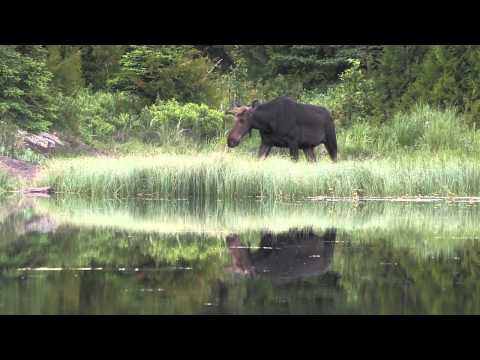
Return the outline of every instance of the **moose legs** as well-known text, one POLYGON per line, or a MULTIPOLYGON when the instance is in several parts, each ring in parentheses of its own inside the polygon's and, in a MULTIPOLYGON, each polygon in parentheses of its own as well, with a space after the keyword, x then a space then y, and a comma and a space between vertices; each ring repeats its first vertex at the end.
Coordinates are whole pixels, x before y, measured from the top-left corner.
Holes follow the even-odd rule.
POLYGON ((299 148, 297 144, 290 144, 289 146, 290 154, 291 157, 293 159, 291 160, 298 161, 299 157, 299 148))
POLYGON ((259 151, 259 159, 261 160, 265 160, 268 156, 270 152, 271 148, 272 147, 264 144, 261 144, 259 151))
POLYGON ((312 162, 316 162, 316 158, 314 150, 314 147, 307 147, 309 148, 304 148, 303 150, 308 161, 312 162))
MULTIPOLYGON (((264 160, 268 157, 272 147, 268 145, 264 144, 261 144, 258 156, 260 160, 264 160)), ((312 162, 316 162, 317 161, 313 145, 312 147, 304 148, 303 150, 308 161, 312 162)), ((291 145, 289 146, 290 154, 292 160, 297 161, 299 160, 299 147, 296 145, 291 145)))

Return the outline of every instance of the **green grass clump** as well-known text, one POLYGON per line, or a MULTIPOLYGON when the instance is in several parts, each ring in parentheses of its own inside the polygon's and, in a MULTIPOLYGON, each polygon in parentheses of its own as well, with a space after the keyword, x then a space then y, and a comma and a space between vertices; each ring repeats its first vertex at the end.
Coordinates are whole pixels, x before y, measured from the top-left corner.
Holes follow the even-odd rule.
POLYGON ((10 191, 15 188, 15 181, 9 176, 4 172, 0 169, 0 196, 4 195, 9 191, 10 191))
POLYGON ((397 158, 409 154, 420 153, 429 156, 439 153, 455 156, 462 156, 466 154, 475 155, 480 151, 480 142, 475 130, 469 128, 466 124, 464 117, 454 109, 438 110, 426 105, 418 105, 409 113, 398 113, 390 120, 381 126, 363 122, 359 122, 347 129, 338 129, 338 141, 341 155, 343 159, 353 159, 386 157, 397 158))
POLYGON ((94 158, 60 159, 49 161, 37 183, 42 186, 53 186, 57 192, 81 193, 93 196, 114 196, 118 197, 147 196, 179 198, 235 199, 249 197, 262 197, 270 199, 302 199, 306 197, 325 195, 349 197, 356 192, 364 196, 445 195, 474 196, 480 194, 480 168, 477 160, 469 157, 454 157, 438 155, 434 157, 427 157, 420 154, 408 154, 396 160, 388 159, 358 161, 346 160, 334 164, 327 160, 312 164, 303 161, 295 163, 286 158, 272 157, 263 162, 250 157, 221 153, 213 153, 208 155, 163 155, 140 157, 135 156, 94 158))

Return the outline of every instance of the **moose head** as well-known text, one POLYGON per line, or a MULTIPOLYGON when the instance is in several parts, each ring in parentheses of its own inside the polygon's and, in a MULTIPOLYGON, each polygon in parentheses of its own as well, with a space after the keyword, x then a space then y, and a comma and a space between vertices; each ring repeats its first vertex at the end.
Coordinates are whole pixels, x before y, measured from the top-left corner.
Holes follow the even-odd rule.
POLYGON ((251 106, 240 106, 233 109, 227 112, 228 113, 234 115, 234 125, 228 136, 227 144, 231 148, 238 146, 245 136, 249 133, 251 134, 251 131, 253 127, 253 121, 252 117, 259 103, 258 101, 254 101, 251 106))

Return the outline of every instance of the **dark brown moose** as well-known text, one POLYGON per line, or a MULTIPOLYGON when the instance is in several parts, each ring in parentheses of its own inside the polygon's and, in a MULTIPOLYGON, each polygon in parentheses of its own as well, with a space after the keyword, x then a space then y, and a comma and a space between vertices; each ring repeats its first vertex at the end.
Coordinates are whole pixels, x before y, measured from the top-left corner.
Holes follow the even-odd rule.
POLYGON ((277 234, 267 233, 262 236, 258 251, 253 251, 247 247, 242 246, 239 235, 231 234, 226 238, 233 263, 230 272, 254 277, 263 276, 270 277, 272 281, 282 283, 313 276, 320 276, 328 272, 333 258, 336 236, 336 229, 329 229, 321 236, 316 235, 311 229, 303 230, 294 229, 287 232, 277 234))
POLYGON ((246 106, 238 107, 228 112, 235 116, 233 129, 229 132, 227 144, 231 148, 238 146, 244 137, 254 129, 260 130, 261 144, 259 152, 260 159, 267 159, 272 147, 289 148, 292 159, 296 161, 299 156, 299 149, 303 149, 308 161, 316 162, 314 148, 320 144, 324 144, 332 160, 337 161, 337 146, 335 126, 329 111, 323 107, 298 103, 287 97, 280 97, 269 102, 262 104, 255 102, 250 107, 246 106))

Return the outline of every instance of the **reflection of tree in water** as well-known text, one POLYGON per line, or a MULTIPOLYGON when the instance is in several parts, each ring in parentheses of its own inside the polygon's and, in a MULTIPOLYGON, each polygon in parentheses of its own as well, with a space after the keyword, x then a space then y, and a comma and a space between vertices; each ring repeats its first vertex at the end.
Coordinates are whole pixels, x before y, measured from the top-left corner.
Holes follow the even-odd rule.
MULTIPOLYGON (((261 234, 256 231, 227 236, 228 250, 222 238, 194 233, 176 234, 140 233, 113 228, 55 225, 26 202, 0 207, 0 294, 1 312, 66 313, 151 313, 174 314, 203 313, 300 313, 323 314, 335 313, 402 314, 480 313, 480 288, 477 283, 480 272, 480 246, 476 240, 451 241, 451 250, 442 252, 443 247, 436 247, 439 232, 416 227, 403 229, 363 230, 352 232, 330 230, 316 234, 310 229, 261 234), (105 271, 69 272, 16 272, 14 278, 7 275, 10 270, 23 267, 90 267, 103 267, 105 271), (192 268, 188 270, 174 270, 175 267, 192 268), (130 268, 125 272, 118 271, 119 267, 130 268), (241 245, 247 243, 256 245, 248 248, 241 245), (338 236, 341 244, 334 244, 338 236), (137 272, 131 271, 136 267, 141 269, 137 272)), ((444 243, 451 240, 445 235, 444 243)))
POLYGON ((480 247, 476 240, 464 241, 461 247, 447 254, 439 254, 435 256, 419 256, 415 248, 395 248, 388 239, 375 238, 372 233, 373 240, 367 246, 349 247, 342 248, 336 262, 336 269, 342 273, 341 285, 347 295, 347 301, 355 306, 358 313, 379 314, 480 314, 480 288, 478 284, 478 274, 480 274, 480 247))

